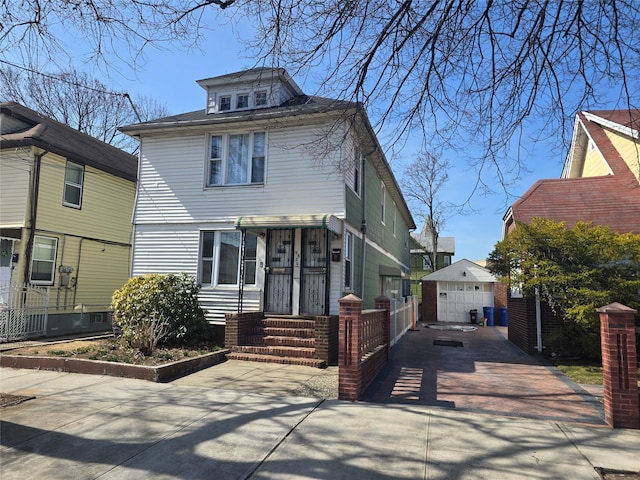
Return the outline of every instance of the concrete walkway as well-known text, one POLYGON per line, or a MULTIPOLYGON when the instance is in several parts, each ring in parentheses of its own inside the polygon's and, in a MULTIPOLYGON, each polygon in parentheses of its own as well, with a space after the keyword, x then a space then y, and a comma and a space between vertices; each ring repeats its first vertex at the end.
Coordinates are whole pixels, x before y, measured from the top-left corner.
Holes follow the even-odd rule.
POLYGON ((3 480, 35 478, 58 479, 213 479, 523 479, 600 479, 594 467, 640 472, 640 431, 587 427, 566 423, 513 418, 423 405, 384 405, 259 394, 221 388, 209 382, 201 385, 173 383, 163 384, 120 378, 1 368, 0 385, 2 392, 36 398, 0 410, 0 476, 3 480))

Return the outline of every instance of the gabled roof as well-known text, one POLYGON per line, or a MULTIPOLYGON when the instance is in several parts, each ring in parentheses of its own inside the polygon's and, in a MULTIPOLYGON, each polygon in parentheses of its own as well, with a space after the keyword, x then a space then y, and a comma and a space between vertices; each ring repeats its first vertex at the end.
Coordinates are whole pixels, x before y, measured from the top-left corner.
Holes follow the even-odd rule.
MULTIPOLYGON (((432 252, 433 250, 432 242, 430 236, 424 234, 424 231, 419 234, 412 234, 412 239, 415 243, 412 247, 412 253, 432 252)), ((439 237, 438 242, 437 253, 448 253, 455 254, 455 237, 439 237)))
POLYGON ((572 147, 560 179, 545 179, 535 182, 510 208, 504 216, 505 229, 515 221, 528 223, 537 217, 552 219, 558 222, 565 222, 570 229, 578 221, 592 222, 596 225, 607 225, 614 231, 621 233, 640 233, 640 183, 606 134, 605 129, 614 130, 638 140, 637 131, 640 121, 640 110, 604 111, 581 112, 577 115, 572 147), (584 157, 584 150, 589 139, 594 142, 609 167, 610 174, 605 176, 578 177, 584 157))
POLYGON ((435 281, 464 282, 492 283, 498 281, 494 275, 487 269, 467 259, 462 259, 444 268, 436 271, 421 278, 422 281, 435 281))
POLYGON ((529 223, 536 217, 552 219, 558 222, 565 222, 570 229, 578 221, 592 222, 596 225, 607 225, 614 231, 621 233, 629 232, 640 233, 640 186, 625 176, 621 178, 611 174, 611 176, 562 179, 553 179, 539 180, 509 208, 514 221, 529 223))
POLYGON ((59 122, 44 116, 15 102, 2 102, 0 106, 0 115, 11 117, 25 124, 25 128, 17 131, 0 135, 0 145, 2 149, 34 146, 63 156, 77 163, 90 166, 100 170, 131 181, 136 181, 137 175, 137 157, 59 122))

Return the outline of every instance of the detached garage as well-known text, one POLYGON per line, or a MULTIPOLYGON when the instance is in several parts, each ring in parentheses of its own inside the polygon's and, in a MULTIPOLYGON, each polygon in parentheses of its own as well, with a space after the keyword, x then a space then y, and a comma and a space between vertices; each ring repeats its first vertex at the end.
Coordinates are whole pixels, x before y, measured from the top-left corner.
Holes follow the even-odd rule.
POLYGON ((470 323, 472 321, 470 311, 477 310, 477 318, 481 318, 483 314, 483 307, 493 307, 497 309, 506 305, 506 295, 503 295, 504 290, 489 270, 469 260, 463 259, 443 269, 422 277, 422 320, 428 322, 470 323))

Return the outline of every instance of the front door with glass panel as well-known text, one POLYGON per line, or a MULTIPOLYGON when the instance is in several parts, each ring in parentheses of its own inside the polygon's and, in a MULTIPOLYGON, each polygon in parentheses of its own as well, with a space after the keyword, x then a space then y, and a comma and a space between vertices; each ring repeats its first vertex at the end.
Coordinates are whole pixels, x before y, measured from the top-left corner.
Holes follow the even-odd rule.
POLYGON ((9 290, 8 287, 11 281, 11 269, 13 249, 13 241, 8 239, 1 239, 0 242, 0 303, 8 303, 8 294, 9 290))
POLYGON ((265 312, 283 314, 292 314, 292 308, 293 256, 293 230, 269 230, 268 233, 266 270, 266 287, 265 312))
POLYGON ((326 315, 328 302, 326 297, 327 289, 328 253, 327 240, 327 230, 323 229, 305 229, 303 232, 302 244, 303 254, 301 296, 301 313, 319 315, 326 315))

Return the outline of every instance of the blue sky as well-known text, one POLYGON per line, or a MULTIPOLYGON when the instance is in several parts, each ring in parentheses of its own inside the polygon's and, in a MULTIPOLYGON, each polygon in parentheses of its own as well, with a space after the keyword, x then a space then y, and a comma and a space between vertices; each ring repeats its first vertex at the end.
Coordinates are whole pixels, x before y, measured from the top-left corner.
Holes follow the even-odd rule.
MULTIPOLYGON (((205 108, 205 92, 195 82, 200 79, 237 71, 255 66, 256 60, 246 57, 246 52, 238 38, 238 34, 247 38, 251 31, 238 31, 227 25, 207 33, 199 49, 186 50, 173 47, 162 50, 146 49, 146 60, 135 74, 117 59, 110 59, 110 69, 107 74, 84 63, 82 51, 72 59, 73 67, 83 70, 98 78, 115 90, 129 93, 133 98, 137 93, 165 103, 171 115, 205 108)), ((507 207, 539 178, 559 178, 565 154, 559 152, 551 153, 547 146, 531 145, 527 152, 521 153, 529 170, 519 181, 510 187, 508 198, 497 179, 485 174, 482 179, 496 191, 491 194, 476 193, 468 204, 474 209, 474 213, 449 217, 440 235, 455 237, 456 246, 455 261, 465 258, 472 260, 484 260, 501 236, 502 219, 507 207)), ((442 190, 442 199, 458 204, 466 200, 474 185, 477 174, 468 166, 467 158, 477 155, 482 146, 469 145, 467 151, 457 152, 444 152, 443 157, 448 158, 452 165, 447 182, 442 190)), ((419 152, 421 142, 409 140, 403 147, 387 150, 387 158, 400 182, 404 168, 419 152)), ((293 77, 305 93, 313 94, 317 88, 312 79, 293 77)), ((387 144, 384 130, 380 135, 381 145, 387 144)), ((422 219, 414 215, 418 227, 422 227, 422 219)), ((69 37, 67 45, 75 41, 69 37)), ((372 124, 377 119, 371 118, 372 124)))

